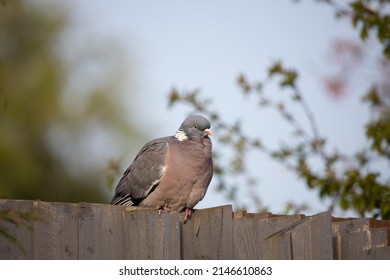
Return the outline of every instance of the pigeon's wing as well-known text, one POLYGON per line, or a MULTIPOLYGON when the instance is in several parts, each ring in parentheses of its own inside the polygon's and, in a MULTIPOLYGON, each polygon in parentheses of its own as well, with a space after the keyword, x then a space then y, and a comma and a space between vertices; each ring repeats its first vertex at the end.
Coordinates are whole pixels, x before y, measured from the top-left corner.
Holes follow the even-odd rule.
POLYGON ((137 205, 157 187, 166 169, 165 164, 166 155, 168 148, 167 141, 169 137, 165 138, 159 138, 147 143, 140 151, 133 162, 125 172, 117 185, 114 196, 111 202, 112 204, 127 205, 137 205))

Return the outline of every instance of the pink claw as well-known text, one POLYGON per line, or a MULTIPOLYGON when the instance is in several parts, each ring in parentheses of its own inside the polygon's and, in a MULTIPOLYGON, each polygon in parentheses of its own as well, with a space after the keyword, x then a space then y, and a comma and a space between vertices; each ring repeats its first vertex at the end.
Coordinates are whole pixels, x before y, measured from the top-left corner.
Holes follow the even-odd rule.
POLYGON ((188 208, 185 209, 185 213, 184 222, 185 222, 190 218, 191 218, 192 213, 192 209, 188 208))

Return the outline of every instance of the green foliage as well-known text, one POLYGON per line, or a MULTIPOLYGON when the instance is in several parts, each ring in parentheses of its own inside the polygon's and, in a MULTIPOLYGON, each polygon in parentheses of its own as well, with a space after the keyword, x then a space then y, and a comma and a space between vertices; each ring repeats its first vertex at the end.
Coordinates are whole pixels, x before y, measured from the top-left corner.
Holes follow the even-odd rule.
POLYGON ((270 77, 276 76, 280 76, 281 80, 279 84, 281 88, 288 87, 290 87, 295 88, 297 77, 298 79, 298 73, 294 70, 289 70, 284 68, 281 62, 277 62, 270 67, 268 71, 270 77))
MULTIPOLYGON (((213 126, 217 131, 214 136, 218 142, 215 161, 218 184, 218 190, 226 193, 228 198, 236 199, 237 182, 234 178, 244 178, 253 185, 256 181, 246 168, 247 156, 252 151, 260 151, 281 164, 300 178, 308 188, 316 190, 321 198, 331 198, 330 210, 337 206, 345 210, 353 210, 361 216, 372 216, 390 220, 390 178, 384 178, 389 174, 381 174, 373 168, 378 159, 390 162, 390 87, 386 78, 383 82, 373 81, 372 86, 364 96, 363 101, 370 106, 372 117, 366 127, 367 146, 358 151, 352 156, 336 151, 331 152, 325 136, 321 134, 314 115, 299 88, 298 71, 284 67, 283 62, 276 62, 266 70, 271 81, 276 79, 281 91, 289 98, 290 103, 275 101, 274 96, 269 97, 266 92, 269 81, 249 81, 244 74, 240 74, 237 79, 238 87, 244 96, 252 95, 256 98, 259 109, 270 108, 276 111, 290 127, 293 141, 281 144, 279 148, 271 148, 266 146, 258 136, 248 135, 243 132, 239 121, 234 123, 226 122, 221 118, 219 112, 213 110, 211 100, 202 100, 198 91, 179 93, 176 89, 172 90, 169 99, 169 105, 183 103, 192 106, 193 110, 209 116, 212 120, 213 126), (291 102, 300 107, 310 125, 308 129, 301 125, 299 120, 287 109, 291 102), (228 162, 219 149, 231 149, 233 156, 228 162)), ((347 16, 351 18, 354 27, 360 28, 360 39, 365 41, 369 34, 376 30, 378 40, 383 45, 385 64, 389 63, 390 57, 389 41, 390 37, 390 17, 381 12, 389 8, 389 1, 353 1, 349 7, 344 8, 332 1, 325 0, 324 2, 333 6, 337 15, 347 16), (377 4, 376 11, 370 4, 377 4)), ((285 209, 290 212, 296 209, 303 210, 307 207, 289 203, 285 209)), ((259 208, 264 208, 259 197, 253 192, 251 197, 254 203, 258 203, 259 208)))
MULTIPOLYGON (((99 156, 112 147, 124 151, 129 150, 129 138, 138 140, 132 125, 128 120, 118 90, 121 60, 120 53, 109 45, 102 44, 86 46, 85 54, 78 54, 74 50, 75 61, 62 59, 59 48, 67 23, 66 9, 45 5, 38 5, 28 1, 14 0, 0 5, 0 198, 34 199, 75 202, 85 201, 98 202, 107 202, 106 176, 113 177, 118 171, 114 163, 103 169, 108 160, 99 156), (88 80, 88 76, 80 78, 81 69, 90 64, 93 60, 95 68, 101 67, 105 79, 88 80), (110 147, 97 151, 92 149, 98 140, 110 138, 110 147)), ((73 47, 71 42, 66 42, 68 47, 73 47)), ((112 177, 108 183, 114 183, 112 177)))
POLYGON ((382 156, 386 157, 390 160, 390 101, 389 92, 387 92, 387 95, 382 96, 378 93, 378 89, 373 86, 363 98, 363 102, 364 101, 369 104, 374 112, 379 112, 379 115, 375 117, 367 124, 366 129, 366 134, 367 138, 371 141, 371 149, 374 150, 382 156))
POLYGON ((370 0, 366 1, 362 0, 351 1, 346 7, 339 5, 336 1, 330 0, 320 0, 323 2, 330 4, 335 8, 337 16, 350 18, 353 26, 360 31, 360 38, 365 42, 371 33, 375 32, 377 38, 383 47, 383 53, 390 60, 390 15, 385 13, 388 12, 389 2, 386 0, 370 0))

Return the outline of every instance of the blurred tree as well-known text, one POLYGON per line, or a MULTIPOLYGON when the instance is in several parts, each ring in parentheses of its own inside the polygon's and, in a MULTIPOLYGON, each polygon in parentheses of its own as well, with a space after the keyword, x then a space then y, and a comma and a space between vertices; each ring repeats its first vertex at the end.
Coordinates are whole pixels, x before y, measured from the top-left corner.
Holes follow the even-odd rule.
MULTIPOLYGON (((337 206, 344 210, 351 209, 361 216, 372 216, 390 220, 390 180, 388 172, 380 173, 376 165, 380 160, 388 168, 390 161, 390 87, 389 83, 390 63, 390 17, 387 13, 390 8, 390 2, 383 0, 352 1, 346 6, 331 0, 322 0, 322 2, 334 8, 335 14, 339 17, 346 17, 350 19, 354 28, 358 29, 362 41, 366 41, 370 34, 376 33, 376 37, 382 48, 382 53, 378 54, 380 58, 380 71, 383 77, 372 79, 370 87, 364 95, 363 100, 370 105, 371 117, 366 127, 365 135, 368 145, 351 156, 333 149, 329 149, 326 137, 320 133, 314 114, 300 89, 298 81, 299 74, 296 70, 287 68, 280 62, 273 63, 267 71, 269 80, 251 82, 244 74, 238 75, 237 82, 241 92, 245 95, 254 95, 260 108, 273 108, 290 125, 292 136, 278 148, 267 147, 258 136, 244 133, 239 119, 233 124, 223 120, 220 113, 212 109, 210 100, 201 98, 199 91, 181 92, 174 88, 169 94, 169 106, 179 103, 189 104, 193 110, 208 115, 212 121, 216 140, 220 143, 216 146, 215 171, 219 191, 222 191, 237 204, 236 190, 243 182, 235 178, 240 177, 250 184, 256 183, 255 176, 248 174, 247 161, 249 152, 259 150, 280 163, 299 177, 311 189, 317 190, 320 198, 331 198, 330 210, 337 206), (281 90, 287 93, 291 102, 276 101, 274 96, 266 96, 267 87, 276 80, 281 90), (302 121, 296 118, 288 107, 299 105, 309 123, 309 128, 302 126, 302 121), (226 153, 220 151, 228 148, 233 156, 226 159, 226 153)), ((327 79, 324 84, 333 96, 340 96, 344 94, 347 76, 345 73, 356 67, 365 67, 358 63, 358 58, 364 55, 353 45, 342 43, 343 51, 352 58, 353 65, 340 65, 342 75, 337 75, 335 79, 327 79)), ((259 195, 252 191, 251 197, 259 209, 264 209, 259 195)), ((302 211, 306 205, 298 206, 290 203, 285 207, 289 211, 302 211)))
MULTIPOLYGON (((78 54, 76 63, 65 62, 60 55, 59 45, 67 25, 66 8, 47 5, 39 5, 33 2, 19 0, 3 1, 0 5, 0 198, 34 199, 76 202, 82 201, 107 202, 107 176, 112 182, 118 171, 118 164, 112 160, 105 171, 108 159, 116 157, 115 150, 129 151, 129 144, 125 141, 131 138, 138 142, 140 137, 125 115, 124 103, 118 91, 121 80, 117 68, 109 67, 119 61, 121 53, 104 43, 98 47, 90 44, 85 54, 78 54), (83 77, 82 70, 92 64, 94 71, 100 71, 102 77, 92 80, 83 77), (85 86, 74 86, 81 83, 85 86)), ((72 42, 66 42, 71 47, 72 42)))

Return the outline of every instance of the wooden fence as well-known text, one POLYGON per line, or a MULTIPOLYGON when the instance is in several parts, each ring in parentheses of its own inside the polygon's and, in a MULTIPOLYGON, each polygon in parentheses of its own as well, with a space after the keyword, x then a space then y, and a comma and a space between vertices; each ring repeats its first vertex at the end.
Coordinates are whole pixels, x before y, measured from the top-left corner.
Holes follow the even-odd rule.
POLYGON ((270 213, 260 213, 232 212, 232 207, 229 205, 195 211, 191 220, 184 224, 182 214, 161 212, 155 210, 136 207, 126 207, 103 204, 81 203, 68 203, 16 200, 0 200, 0 210, 7 211, 11 209, 31 213, 34 218, 28 222, 31 228, 19 226, 5 219, 0 220, 0 225, 19 241, 19 245, 0 235, 0 259, 390 259, 390 222, 365 218, 353 219, 333 218, 329 212, 321 213, 313 216, 295 215, 274 215, 270 213))

